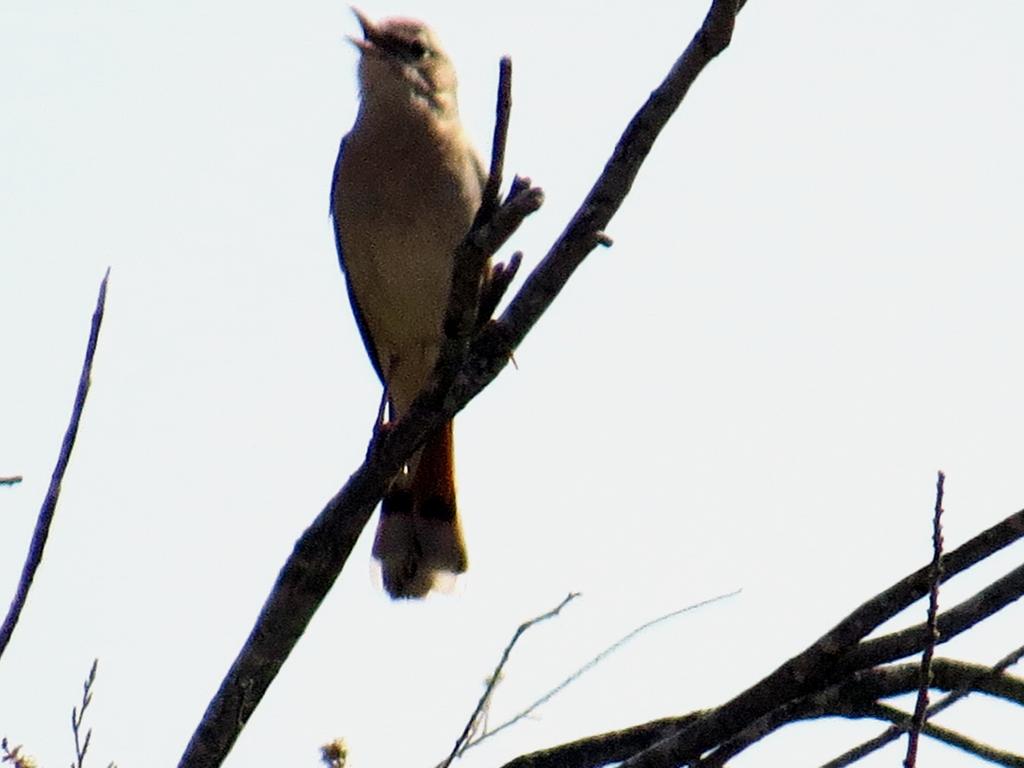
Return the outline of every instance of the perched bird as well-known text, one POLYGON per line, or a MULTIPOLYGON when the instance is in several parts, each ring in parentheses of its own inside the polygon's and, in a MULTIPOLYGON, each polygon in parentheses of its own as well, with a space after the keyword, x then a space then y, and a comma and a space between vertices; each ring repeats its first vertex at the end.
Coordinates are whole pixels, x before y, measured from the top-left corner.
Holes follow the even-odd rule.
MULTIPOLYGON (((355 318, 371 360, 384 385, 391 419, 401 418, 427 383, 439 352, 453 269, 454 251, 469 230, 480 204, 485 178, 483 168, 460 123, 456 97, 456 72, 433 32, 421 22, 397 17, 376 23, 354 8, 364 36, 351 39, 361 52, 358 72, 361 100, 354 126, 341 143, 331 189, 331 208, 339 256, 355 318)), ((431 435, 384 496, 372 554, 381 561, 384 586, 393 598, 414 598, 426 595, 444 574, 459 574, 467 569, 467 557, 456 506, 452 422, 448 422, 431 435)))

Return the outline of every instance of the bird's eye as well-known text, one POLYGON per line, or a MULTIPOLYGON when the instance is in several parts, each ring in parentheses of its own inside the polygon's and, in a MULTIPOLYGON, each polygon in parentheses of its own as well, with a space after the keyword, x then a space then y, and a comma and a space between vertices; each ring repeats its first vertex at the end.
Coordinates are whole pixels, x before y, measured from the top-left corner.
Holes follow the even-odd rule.
POLYGON ((428 52, 428 50, 424 44, 418 40, 413 40, 408 43, 407 48, 408 52, 412 58, 419 60, 425 58, 428 52))

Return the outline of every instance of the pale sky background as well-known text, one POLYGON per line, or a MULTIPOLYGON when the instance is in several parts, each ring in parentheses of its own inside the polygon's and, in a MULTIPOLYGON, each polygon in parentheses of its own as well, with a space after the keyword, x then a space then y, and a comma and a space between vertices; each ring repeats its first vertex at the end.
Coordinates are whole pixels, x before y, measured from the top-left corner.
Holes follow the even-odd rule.
MULTIPOLYGON (((1017 2, 749 1, 730 49, 705 72, 660 140, 609 232, 616 244, 590 257, 499 379, 457 419, 460 496, 472 564, 457 593, 413 605, 389 603, 372 579, 367 534, 225 764, 317 766, 319 744, 346 736, 355 766, 432 766, 450 750, 514 626, 578 590, 584 598, 524 639, 493 702, 492 723, 516 712, 622 634, 658 614, 740 587, 742 595, 648 631, 527 721, 467 755, 465 766, 494 766, 526 750, 723 702, 800 650, 867 598, 927 560, 936 470, 947 471, 945 538, 951 548, 1024 505, 1022 241, 1024 6, 1017 2)), ((0 489, 0 600, 12 593, 71 407, 97 288, 108 264, 112 279, 91 394, 43 564, 13 642, 0 662, 0 733, 54 767, 73 756, 68 716, 93 657, 100 657, 89 763, 132 767, 174 765, 252 622, 294 541, 363 457, 379 391, 348 308, 326 209, 336 145, 356 114, 354 19, 344 3, 4 1, 0 8, 0 474, 24 474, 21 486, 0 489)), ((429 19, 460 69, 462 117, 483 152, 489 147, 498 56, 514 57, 514 105, 507 170, 532 176, 548 201, 513 240, 532 269, 584 196, 625 124, 691 38, 707 2, 363 2, 367 14, 429 19)), ((816 765, 879 731, 877 724, 840 722, 787 728, 735 761, 736 766, 816 765)), ((938 721, 1024 752, 1020 712, 972 699, 938 721)), ((1020 643, 1024 614, 1018 604, 940 653, 990 663, 1020 643)), ((947 608, 1021 561, 1020 546, 942 591, 947 608)), ((961 754, 925 741, 923 766, 968 765, 961 754)), ((899 765, 902 742, 862 765, 899 765)), ((899 622, 923 620, 923 603, 899 622)))

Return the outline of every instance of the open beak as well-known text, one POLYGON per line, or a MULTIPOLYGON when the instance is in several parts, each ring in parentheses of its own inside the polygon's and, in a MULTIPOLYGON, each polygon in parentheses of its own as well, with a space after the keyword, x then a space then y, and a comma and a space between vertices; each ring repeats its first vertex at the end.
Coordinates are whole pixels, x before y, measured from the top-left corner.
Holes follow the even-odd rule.
POLYGON ((367 53, 377 50, 376 39, 379 39, 379 32, 377 27, 373 21, 364 13, 358 8, 352 5, 351 9, 359 22, 363 33, 363 38, 359 38, 352 36, 347 37, 362 52, 367 53))

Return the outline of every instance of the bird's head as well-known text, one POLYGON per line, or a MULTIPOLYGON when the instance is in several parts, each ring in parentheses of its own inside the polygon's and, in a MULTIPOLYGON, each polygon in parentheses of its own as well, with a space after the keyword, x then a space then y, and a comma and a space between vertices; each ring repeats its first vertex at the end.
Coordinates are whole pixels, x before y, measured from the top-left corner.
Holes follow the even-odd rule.
POLYGON ((454 116, 457 112, 456 97, 457 80, 454 68, 432 30, 422 22, 405 18, 389 18, 376 23, 358 9, 352 8, 362 28, 363 38, 349 37, 361 52, 359 71, 359 81, 364 100, 393 102, 398 101, 414 106, 425 105, 438 114, 454 116))

